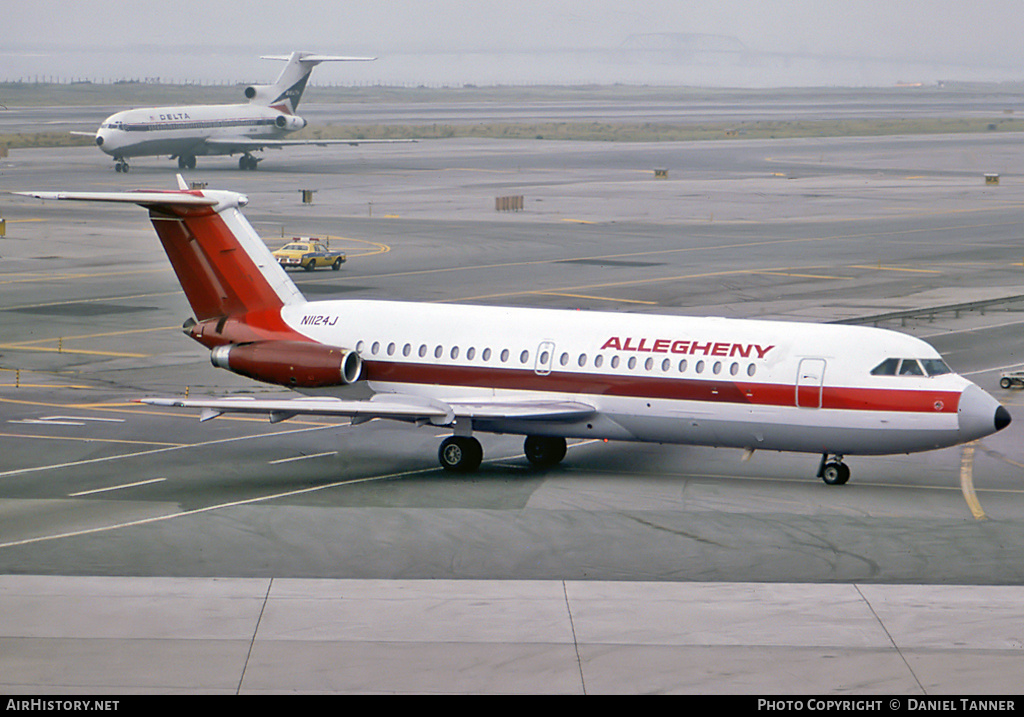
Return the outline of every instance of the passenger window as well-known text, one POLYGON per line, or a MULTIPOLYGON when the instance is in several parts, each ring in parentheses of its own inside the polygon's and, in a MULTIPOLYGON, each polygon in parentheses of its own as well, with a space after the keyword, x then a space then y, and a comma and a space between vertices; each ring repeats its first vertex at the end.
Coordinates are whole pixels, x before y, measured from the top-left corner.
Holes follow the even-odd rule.
POLYGON ((603 364, 603 355, 597 355, 594 360, 594 365, 595 367, 600 368, 603 364))
POLYGON ((500 357, 501 362, 504 363, 508 361, 509 357, 509 351, 510 350, 506 349, 501 352, 500 357))
POLYGON ((628 368, 632 370, 633 369, 635 369, 637 362, 636 357, 630 357, 628 361, 628 368))
POLYGON ((491 348, 487 348, 483 351, 482 358, 485 361, 489 361, 491 357, 491 348))
POLYGON ((892 358, 888 358, 873 369, 870 374, 878 376, 889 376, 896 375, 896 370, 900 359, 892 358))

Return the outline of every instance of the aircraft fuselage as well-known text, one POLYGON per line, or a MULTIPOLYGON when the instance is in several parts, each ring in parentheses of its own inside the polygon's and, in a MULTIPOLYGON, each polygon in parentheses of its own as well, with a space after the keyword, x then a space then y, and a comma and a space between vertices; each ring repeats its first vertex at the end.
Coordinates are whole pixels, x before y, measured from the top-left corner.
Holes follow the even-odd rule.
MULTIPOLYGON (((282 308, 273 336, 353 349, 362 360, 362 377, 376 393, 419 396, 438 401, 578 401, 593 407, 594 415, 576 420, 517 420, 514 416, 473 418, 472 429, 486 432, 692 444, 748 449, 847 454, 909 453, 955 445, 993 433, 998 422, 999 403, 969 380, 951 372, 931 345, 907 335, 878 328, 735 319, 373 301, 344 300, 302 303, 282 308), (896 360, 891 373, 877 373, 892 359, 896 360)), ((193 331, 193 336, 211 348, 223 342, 220 335, 193 331)), ((302 393, 345 395, 345 387, 298 389, 302 393)), ((258 332, 265 319, 251 318, 249 328, 258 332)))
POLYGON ((103 152, 118 159, 140 156, 168 155, 174 157, 238 154, 246 152, 251 145, 242 144, 232 145, 231 140, 278 140, 307 125, 304 120, 271 107, 255 104, 237 104, 233 105, 210 105, 178 106, 132 109, 116 113, 103 122, 96 134, 96 143, 103 152))

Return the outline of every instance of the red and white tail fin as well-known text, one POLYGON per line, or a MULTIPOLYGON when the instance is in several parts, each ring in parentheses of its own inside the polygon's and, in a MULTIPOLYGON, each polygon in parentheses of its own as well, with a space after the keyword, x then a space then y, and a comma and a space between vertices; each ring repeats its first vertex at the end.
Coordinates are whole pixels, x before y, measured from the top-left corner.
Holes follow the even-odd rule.
POLYGON ((279 309, 286 305, 305 302, 302 294, 280 266, 239 209, 248 202, 244 195, 232 192, 188 189, 179 174, 177 191, 83 192, 18 192, 23 195, 46 199, 134 203, 147 208, 156 231, 198 321, 227 317, 241 317, 248 313, 279 309))

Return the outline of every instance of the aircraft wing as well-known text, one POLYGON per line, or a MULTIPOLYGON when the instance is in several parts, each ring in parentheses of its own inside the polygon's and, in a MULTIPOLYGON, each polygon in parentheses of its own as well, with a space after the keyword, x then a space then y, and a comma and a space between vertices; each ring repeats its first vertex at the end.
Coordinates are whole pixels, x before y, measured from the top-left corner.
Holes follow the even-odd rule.
POLYGON ((260 140, 241 137, 236 138, 207 138, 204 143, 208 146, 219 149, 237 152, 246 152, 269 148, 281 148, 291 146, 324 146, 340 144, 354 146, 362 144, 413 143, 418 141, 414 139, 310 139, 278 140, 266 139, 260 140))
POLYGON ((273 424, 300 415, 347 417, 358 423, 380 418, 443 426, 451 424, 457 416, 492 421, 508 420, 527 421, 576 421, 592 416, 596 412, 594 407, 580 402, 524 399, 476 400, 442 402, 415 396, 379 394, 368 400, 347 400, 330 397, 306 397, 291 399, 262 399, 247 397, 185 399, 177 398, 144 398, 138 402, 156 406, 201 409, 200 420, 205 421, 229 413, 266 414, 273 424))

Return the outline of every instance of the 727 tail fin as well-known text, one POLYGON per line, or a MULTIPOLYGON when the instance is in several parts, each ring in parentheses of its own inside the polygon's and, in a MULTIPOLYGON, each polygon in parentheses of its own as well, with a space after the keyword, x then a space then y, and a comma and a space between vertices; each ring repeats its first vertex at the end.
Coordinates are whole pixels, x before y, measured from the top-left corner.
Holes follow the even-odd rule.
POLYGON ((48 199, 134 203, 147 208, 154 226, 198 322, 219 318, 241 317, 249 313, 280 309, 286 305, 305 302, 302 294, 280 266, 239 209, 248 202, 244 195, 227 191, 190 190, 179 175, 179 191, 88 192, 17 192, 22 195, 48 199))
POLYGON ((269 85, 254 85, 246 88, 245 95, 251 103, 269 106, 287 114, 294 114, 297 108, 312 69, 322 62, 331 61, 373 61, 374 57, 353 57, 322 55, 306 52, 294 52, 287 56, 263 56, 262 59, 286 60, 287 64, 273 84, 269 85))

